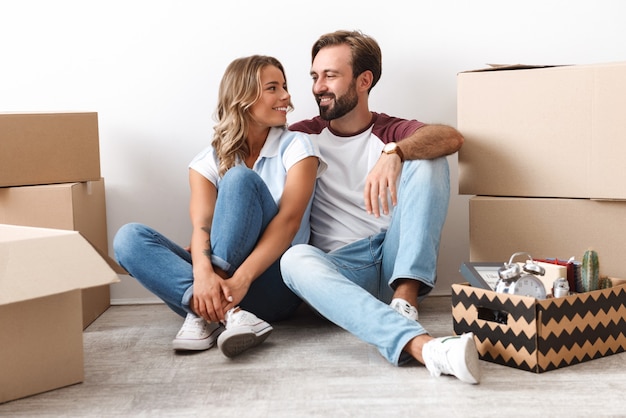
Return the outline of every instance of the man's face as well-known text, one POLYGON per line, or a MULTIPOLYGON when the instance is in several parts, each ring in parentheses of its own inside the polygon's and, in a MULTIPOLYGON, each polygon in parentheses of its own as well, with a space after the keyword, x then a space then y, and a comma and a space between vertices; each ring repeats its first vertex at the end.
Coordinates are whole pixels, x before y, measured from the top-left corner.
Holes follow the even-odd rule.
POLYGON ((358 102, 358 97, 356 89, 356 81, 353 76, 351 64, 351 53, 348 45, 339 45, 322 48, 315 57, 311 70, 313 85, 312 91, 318 104, 320 117, 325 120, 331 120, 341 118, 355 108, 358 102))

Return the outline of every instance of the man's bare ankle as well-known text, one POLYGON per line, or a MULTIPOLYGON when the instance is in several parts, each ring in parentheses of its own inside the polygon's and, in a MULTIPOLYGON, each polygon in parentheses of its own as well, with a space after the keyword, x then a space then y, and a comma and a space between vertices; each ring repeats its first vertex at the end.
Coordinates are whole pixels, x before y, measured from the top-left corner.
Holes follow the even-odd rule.
POLYGON ((409 354, 422 364, 425 364, 422 354, 423 346, 428 342, 434 339, 433 337, 428 334, 422 334, 417 336, 410 340, 404 348, 404 351, 408 352, 409 354))
POLYGON ((399 298, 404 300, 413 306, 417 308, 417 296, 419 292, 420 282, 416 280, 410 279, 399 279, 395 281, 396 287, 393 295, 393 299, 399 298))

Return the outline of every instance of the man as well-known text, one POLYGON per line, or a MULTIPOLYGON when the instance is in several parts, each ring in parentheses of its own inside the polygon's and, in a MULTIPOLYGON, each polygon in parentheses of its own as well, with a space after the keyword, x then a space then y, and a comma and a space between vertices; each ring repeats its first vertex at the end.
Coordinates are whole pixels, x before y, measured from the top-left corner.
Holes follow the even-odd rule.
POLYGON ((312 48, 312 90, 319 107, 320 116, 296 123, 289 128, 308 133, 317 140, 322 156, 328 164, 327 170, 318 180, 311 216, 311 245, 295 245, 282 256, 281 267, 286 285, 323 316, 365 341, 374 345, 389 362, 398 365, 414 358, 426 366, 432 375, 454 375, 464 382, 478 384, 480 377, 478 355, 472 334, 434 339, 418 322, 417 303, 434 288, 440 238, 448 207, 450 189, 448 165, 445 156, 456 152, 464 142, 461 134, 450 126, 424 124, 415 120, 406 120, 370 111, 368 104, 369 93, 379 80, 381 73, 381 51, 375 40, 357 31, 338 31, 321 36, 312 48))

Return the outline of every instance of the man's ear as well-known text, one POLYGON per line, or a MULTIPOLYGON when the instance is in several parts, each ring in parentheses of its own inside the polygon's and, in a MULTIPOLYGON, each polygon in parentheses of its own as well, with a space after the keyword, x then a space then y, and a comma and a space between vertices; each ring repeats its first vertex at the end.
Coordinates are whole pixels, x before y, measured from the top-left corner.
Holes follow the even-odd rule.
POLYGON ((361 91, 367 91, 371 88, 373 80, 373 73, 369 70, 367 70, 363 72, 357 77, 357 81, 356 85, 358 90, 361 91))

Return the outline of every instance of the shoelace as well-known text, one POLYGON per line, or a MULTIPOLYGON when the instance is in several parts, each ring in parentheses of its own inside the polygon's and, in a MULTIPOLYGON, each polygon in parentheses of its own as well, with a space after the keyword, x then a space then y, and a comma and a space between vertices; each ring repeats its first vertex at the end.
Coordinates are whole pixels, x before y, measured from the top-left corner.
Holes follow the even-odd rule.
POLYGON ((243 315, 245 312, 237 309, 239 308, 237 307, 233 308, 232 308, 226 312, 225 317, 225 323, 224 325, 228 327, 229 323, 231 326, 241 322, 243 315), (239 314, 236 313, 239 312, 239 314))
POLYGON ((203 318, 199 317, 194 317, 190 315, 188 315, 184 322, 182 327, 181 328, 181 332, 192 331, 198 328, 198 327, 202 327, 202 328, 206 327, 206 322, 203 318))
POLYGON ((244 325, 253 325, 258 321, 255 321, 254 316, 248 312, 235 307, 230 309, 225 316, 226 327, 233 326, 244 325))

